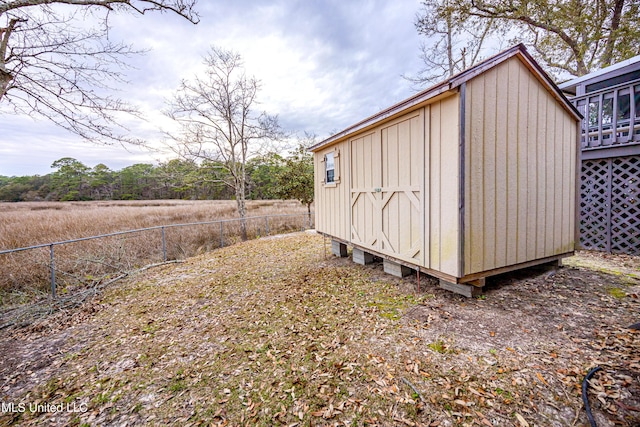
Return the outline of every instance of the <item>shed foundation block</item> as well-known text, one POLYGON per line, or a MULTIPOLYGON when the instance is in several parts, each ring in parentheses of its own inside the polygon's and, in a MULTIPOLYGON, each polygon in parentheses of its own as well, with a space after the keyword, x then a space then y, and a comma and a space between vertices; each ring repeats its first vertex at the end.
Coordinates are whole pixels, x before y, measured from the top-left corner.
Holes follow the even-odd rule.
MULTIPOLYGON (((482 287, 466 283, 452 283, 441 279, 439 282, 439 287, 444 289, 455 293, 460 294, 468 298, 479 296, 482 294, 482 287)), ((484 285, 484 279, 481 279, 478 281, 478 285, 484 285)))
POLYGON ((405 277, 413 273, 413 270, 410 268, 386 259, 383 259, 383 266, 385 273, 393 275, 397 277, 405 277))
POLYGON ((374 258, 373 254, 364 251, 360 249, 354 247, 353 250, 353 262, 364 265, 369 264, 374 262, 374 258))
POLYGON ((343 243, 334 240, 331 241, 332 254, 339 257, 347 257, 347 245, 343 243))

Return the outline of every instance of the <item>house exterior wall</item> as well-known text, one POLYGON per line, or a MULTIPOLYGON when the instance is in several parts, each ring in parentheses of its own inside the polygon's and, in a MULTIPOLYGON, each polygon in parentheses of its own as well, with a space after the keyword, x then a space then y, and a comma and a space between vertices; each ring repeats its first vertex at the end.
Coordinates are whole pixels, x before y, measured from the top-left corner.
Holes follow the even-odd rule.
POLYGON ((565 83, 560 87, 575 95, 569 98, 584 117, 580 128, 582 157, 579 214, 580 241, 576 243, 583 249, 640 255, 640 224, 638 220, 640 187, 640 55, 565 83))
POLYGON ((472 274, 544 258, 573 251, 575 242, 577 119, 558 103, 545 87, 535 78, 521 61, 514 57, 466 82, 465 118, 464 257, 464 275, 472 274))

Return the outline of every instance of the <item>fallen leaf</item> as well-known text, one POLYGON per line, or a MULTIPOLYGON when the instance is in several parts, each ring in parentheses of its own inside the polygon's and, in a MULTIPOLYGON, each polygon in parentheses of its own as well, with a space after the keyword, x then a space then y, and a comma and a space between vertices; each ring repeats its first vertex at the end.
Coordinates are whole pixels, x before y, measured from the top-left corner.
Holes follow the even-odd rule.
POLYGON ((525 420, 523 416, 518 413, 515 414, 515 415, 521 427, 529 427, 529 423, 525 420))
POLYGON ((537 377, 543 384, 548 385, 547 381, 545 380, 539 372, 537 372, 536 375, 537 377))

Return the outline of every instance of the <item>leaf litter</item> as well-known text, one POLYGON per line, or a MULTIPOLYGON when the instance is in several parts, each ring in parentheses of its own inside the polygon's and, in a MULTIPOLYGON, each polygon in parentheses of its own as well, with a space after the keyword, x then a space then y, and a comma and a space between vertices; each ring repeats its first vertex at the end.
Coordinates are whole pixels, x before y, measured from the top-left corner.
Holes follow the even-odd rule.
POLYGON ((592 378, 588 398, 599 426, 640 425, 640 348, 638 332, 626 327, 640 321, 639 284, 634 275, 610 270, 612 258, 632 271, 640 271, 638 258, 606 256, 606 268, 593 268, 598 256, 588 253, 589 266, 574 263, 555 272, 531 270, 489 279, 483 297, 471 300, 439 289, 423 275, 419 293, 416 278, 399 279, 383 274, 380 263, 364 266, 327 255, 321 236, 299 233, 276 239, 258 239, 189 259, 182 264, 159 267, 128 278, 76 310, 58 313, 31 327, 9 330, 0 340, 0 400, 5 403, 73 403, 87 412, 7 412, 0 414, 0 425, 174 425, 392 426, 574 426, 588 423, 579 391, 586 371, 599 364, 603 369, 592 378))

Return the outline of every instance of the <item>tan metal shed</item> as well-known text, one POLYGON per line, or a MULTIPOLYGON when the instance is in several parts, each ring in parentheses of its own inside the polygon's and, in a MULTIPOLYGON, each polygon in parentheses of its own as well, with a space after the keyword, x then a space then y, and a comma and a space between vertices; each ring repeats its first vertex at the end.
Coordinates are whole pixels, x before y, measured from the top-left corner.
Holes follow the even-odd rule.
POLYGON ((488 276, 533 265, 551 262, 572 254, 576 240, 576 184, 579 142, 577 133, 580 114, 529 54, 523 45, 517 45, 473 67, 372 116, 311 147, 315 157, 316 230, 333 240, 336 255, 345 255, 347 244, 354 248, 354 260, 365 264, 375 255, 385 259, 385 270, 406 274, 408 266, 439 278, 443 287, 472 296, 488 276))

